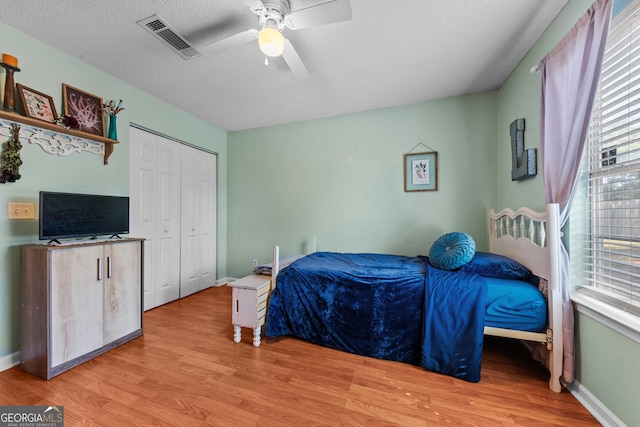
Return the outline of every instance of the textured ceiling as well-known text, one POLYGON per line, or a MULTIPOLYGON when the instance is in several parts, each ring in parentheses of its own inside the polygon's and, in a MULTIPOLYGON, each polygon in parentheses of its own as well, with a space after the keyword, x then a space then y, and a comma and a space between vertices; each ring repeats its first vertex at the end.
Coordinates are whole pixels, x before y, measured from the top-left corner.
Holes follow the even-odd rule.
MULTIPOLYGON (((202 46, 248 28, 259 28, 256 17, 242 0, 89 0, 3 0, 0 21, 92 65, 184 110, 223 130, 232 131, 364 111, 498 89, 568 0, 351 0, 352 20, 293 31, 285 29, 284 34, 292 42, 311 75, 307 80, 297 80, 280 57, 272 60, 267 67, 255 41, 215 56, 211 54, 185 60, 137 24, 139 20, 157 14, 195 46, 202 46)), ((328 1, 291 0, 292 9, 328 1)))

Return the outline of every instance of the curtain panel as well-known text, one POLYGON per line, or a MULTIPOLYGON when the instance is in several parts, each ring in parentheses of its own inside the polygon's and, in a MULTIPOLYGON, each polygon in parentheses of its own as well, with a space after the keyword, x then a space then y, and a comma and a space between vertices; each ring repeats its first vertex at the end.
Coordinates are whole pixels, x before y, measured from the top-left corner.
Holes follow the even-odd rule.
MULTIPOLYGON (((541 155, 546 199, 546 203, 558 203, 560 208, 560 222, 562 226, 566 221, 572 195, 577 179, 582 154, 587 137, 591 114, 599 79, 611 14, 612 0, 597 0, 566 35, 542 60, 538 67, 542 75, 541 114, 541 155)), ((561 247, 561 283, 563 299, 563 380, 567 383, 573 382, 575 365, 574 342, 574 310, 570 299, 569 268, 569 258, 566 249, 561 247)))

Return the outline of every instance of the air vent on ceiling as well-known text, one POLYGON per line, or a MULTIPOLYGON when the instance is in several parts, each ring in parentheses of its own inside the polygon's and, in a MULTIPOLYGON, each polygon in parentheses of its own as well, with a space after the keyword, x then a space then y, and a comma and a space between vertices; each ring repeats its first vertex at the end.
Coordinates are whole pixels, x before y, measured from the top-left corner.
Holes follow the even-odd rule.
POLYGON ((139 25, 164 42, 180 55, 184 59, 190 59, 203 55, 197 48, 193 46, 183 37, 174 30, 170 25, 157 15, 153 15, 137 22, 139 25))

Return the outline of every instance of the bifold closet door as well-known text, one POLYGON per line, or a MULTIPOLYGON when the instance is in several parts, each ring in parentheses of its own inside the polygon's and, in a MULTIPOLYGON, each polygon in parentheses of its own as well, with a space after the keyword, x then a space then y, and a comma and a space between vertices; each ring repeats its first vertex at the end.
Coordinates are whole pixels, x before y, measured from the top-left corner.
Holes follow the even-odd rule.
POLYGON ((181 144, 163 137, 132 127, 130 127, 130 232, 131 236, 144 238, 144 310, 146 310, 180 298, 180 202, 180 192, 181 144))
POLYGON ((145 238, 144 263, 144 310, 149 309, 191 294, 214 285, 216 277, 216 155, 134 127, 130 127, 130 235, 145 238))
POLYGON ((216 277, 216 155, 187 146, 182 145, 181 186, 181 281, 180 296, 183 297, 215 285, 216 277))

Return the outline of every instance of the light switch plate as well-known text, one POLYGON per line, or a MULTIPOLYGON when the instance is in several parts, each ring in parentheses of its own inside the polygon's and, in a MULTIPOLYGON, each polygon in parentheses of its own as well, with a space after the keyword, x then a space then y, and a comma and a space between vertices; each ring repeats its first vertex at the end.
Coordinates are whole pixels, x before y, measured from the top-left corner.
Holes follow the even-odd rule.
POLYGON ((8 205, 8 219, 34 219, 34 203, 17 203, 9 202, 8 205))

